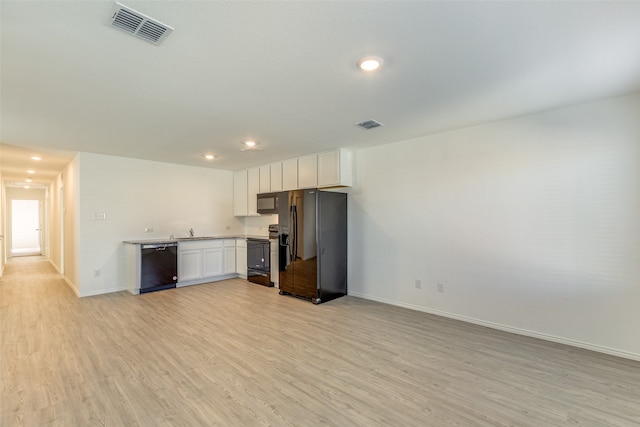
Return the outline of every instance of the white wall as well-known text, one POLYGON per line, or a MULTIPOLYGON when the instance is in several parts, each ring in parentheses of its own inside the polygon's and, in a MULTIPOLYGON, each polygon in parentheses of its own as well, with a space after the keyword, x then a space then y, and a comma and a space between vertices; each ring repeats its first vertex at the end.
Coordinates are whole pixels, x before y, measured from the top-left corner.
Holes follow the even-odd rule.
MULTIPOLYGON (((77 283, 80 296, 92 295, 125 289, 118 272, 123 270, 120 257, 124 240, 167 238, 171 233, 178 237, 187 235, 190 227, 199 235, 243 234, 243 223, 233 216, 233 172, 194 167, 86 153, 80 153, 78 157, 79 172, 78 209, 78 251, 76 261, 79 262, 77 283), (106 220, 94 220, 94 214, 106 214, 106 220), (154 231, 150 233, 144 231, 146 227, 152 227, 154 231)), ((69 193, 65 185, 65 194, 69 193)))
POLYGON ((256 217, 244 217, 238 218, 241 220, 244 227, 244 233, 248 235, 255 236, 268 236, 268 225, 278 223, 278 215, 264 215, 256 217))
MULTIPOLYGON (((5 262, 5 243, 6 241, 4 237, 5 229, 5 222, 4 211, 6 202, 5 197, 5 187, 1 172, 0 173, 0 237, 0 277, 4 276, 3 275, 5 262)), ((0 157, 1 159, 1 152, 0 157)))
POLYGON ((61 210, 60 197, 61 199, 60 190, 63 186, 63 176, 62 172, 52 183, 50 187, 49 206, 49 232, 50 240, 49 255, 50 261, 57 270, 61 273, 63 272, 63 261, 61 248, 62 242, 62 233, 64 228, 60 225, 63 217, 61 210))
POLYGON ((355 152, 355 185, 349 199, 349 294, 355 295, 624 356, 640 360, 640 132, 637 125, 640 109, 640 94, 482 125, 355 152), (437 292, 437 283, 444 283, 444 293, 437 292), (415 288, 415 279, 422 280, 422 289, 415 288))
POLYGON ((61 175, 61 180, 64 187, 64 205, 65 209, 63 215, 64 229, 61 236, 64 241, 64 253, 62 254, 62 262, 61 266, 64 273, 65 280, 73 288, 77 295, 81 295, 80 288, 80 249, 80 231, 79 227, 80 209, 81 202, 80 197, 80 182, 79 159, 80 155, 77 155, 66 167, 61 175))

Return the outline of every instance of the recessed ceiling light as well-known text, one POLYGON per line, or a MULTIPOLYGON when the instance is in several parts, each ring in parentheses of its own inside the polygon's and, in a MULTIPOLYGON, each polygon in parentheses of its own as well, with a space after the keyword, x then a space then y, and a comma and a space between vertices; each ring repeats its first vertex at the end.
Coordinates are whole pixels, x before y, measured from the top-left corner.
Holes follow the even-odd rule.
POLYGON ((30 177, 26 179, 26 183, 27 182, 31 183, 33 181, 32 178, 31 179, 30 177))
POLYGON ((35 160, 38 161, 43 159, 39 156, 32 156, 31 159, 33 160, 35 160))
POLYGON ((216 157, 212 154, 207 154, 203 156, 205 157, 204 158, 208 160, 212 160, 216 157))
POLYGON ((382 58, 375 56, 368 56, 359 60, 357 64, 359 69, 363 71, 374 71, 378 69, 382 66, 383 62, 382 58))
POLYGON ((33 170, 27 170, 26 172, 30 174, 34 174, 36 172, 33 170))
POLYGON ((255 151, 261 151, 260 143, 258 141, 252 140, 246 140, 241 143, 241 146, 240 151, 246 152, 255 151))

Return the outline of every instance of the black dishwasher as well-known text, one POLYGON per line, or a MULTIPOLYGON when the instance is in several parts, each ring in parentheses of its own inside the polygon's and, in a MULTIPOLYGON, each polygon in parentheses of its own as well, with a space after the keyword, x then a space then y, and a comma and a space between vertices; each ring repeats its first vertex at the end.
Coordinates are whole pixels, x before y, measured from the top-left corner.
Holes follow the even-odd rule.
POLYGON ((147 244, 141 245, 141 282, 140 293, 144 293, 173 288, 176 288, 177 278, 177 243, 161 243, 157 244, 147 244))

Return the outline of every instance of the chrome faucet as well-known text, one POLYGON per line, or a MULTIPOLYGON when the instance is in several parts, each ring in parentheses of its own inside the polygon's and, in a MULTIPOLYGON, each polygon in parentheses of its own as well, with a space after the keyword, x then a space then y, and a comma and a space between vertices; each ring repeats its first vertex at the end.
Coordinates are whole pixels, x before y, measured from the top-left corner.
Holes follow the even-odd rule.
POLYGON ((190 227, 189 232, 190 237, 194 237, 194 231, 192 227, 191 229, 190 227))

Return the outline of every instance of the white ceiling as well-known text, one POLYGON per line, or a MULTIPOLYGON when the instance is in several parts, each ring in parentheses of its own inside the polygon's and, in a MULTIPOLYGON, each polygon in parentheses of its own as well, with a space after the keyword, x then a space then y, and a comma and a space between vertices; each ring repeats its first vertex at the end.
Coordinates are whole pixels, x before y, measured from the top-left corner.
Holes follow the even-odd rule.
MULTIPOLYGON (((155 46, 107 26, 114 2, 108 1, 0 1, 1 34, 1 143, 8 144, 1 153, 17 149, 81 151, 233 170, 341 146, 370 147, 479 123, 560 107, 581 102, 640 91, 640 2, 468 2, 246 1, 121 1, 125 4, 176 29, 161 46, 155 46), (383 68, 370 76, 355 69, 357 60, 368 53, 385 59, 383 68), (249 137, 258 140, 263 151, 240 152, 240 143, 249 137), (386 126, 366 131, 353 125, 368 119, 376 119, 386 126), (210 163, 200 157, 210 151, 219 157, 210 163)), ((1 164, 4 178, 14 179, 10 159, 4 157, 1 164)))

